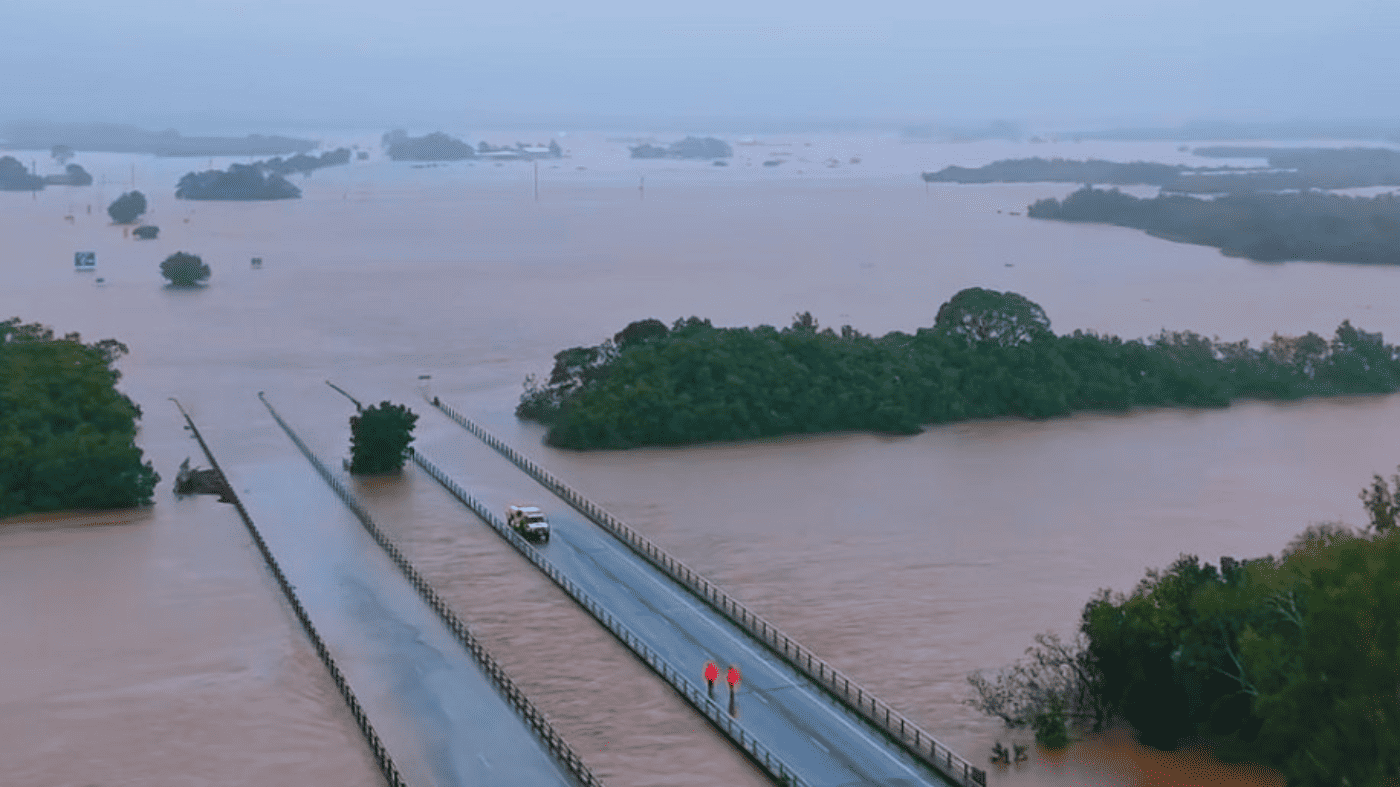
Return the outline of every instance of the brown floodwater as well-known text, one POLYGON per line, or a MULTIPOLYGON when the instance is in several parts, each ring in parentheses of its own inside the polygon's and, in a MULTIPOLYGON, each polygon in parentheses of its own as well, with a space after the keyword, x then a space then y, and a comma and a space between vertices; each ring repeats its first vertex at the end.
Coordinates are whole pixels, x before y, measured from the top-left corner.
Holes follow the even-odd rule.
MULTIPOLYGON (((154 507, 139 514, 28 518, 0 527, 0 737, 5 784, 374 784, 377 777, 350 718, 230 510, 207 498, 174 500, 167 485, 181 459, 198 455, 167 396, 179 396, 229 464, 252 469, 294 456, 254 396, 263 389, 326 457, 345 452, 347 404, 321 382, 329 377, 366 400, 396 399, 423 411, 419 440, 443 447, 475 440, 415 402, 424 388, 461 407, 977 762, 996 741, 1026 741, 966 706, 968 672, 1013 662, 1042 630, 1072 635, 1080 607, 1098 587, 1129 589, 1147 569, 1189 552, 1208 560, 1275 553, 1310 521, 1362 519, 1357 490, 1400 458, 1380 436, 1400 426, 1400 397, 1370 397, 961 424, 896 438, 857 434, 613 453, 556 452, 510 414, 525 375, 547 373, 554 351, 602 340, 635 319, 703 316, 722 324, 785 324, 799 311, 875 334, 930 325, 940 303, 967 285, 1016 291, 1043 305, 1060 332, 1082 327, 1136 338, 1166 327, 1258 342, 1274 333, 1329 332, 1343 319, 1395 335, 1400 310, 1400 270, 1380 266, 1252 263, 1120 228, 1046 223, 1018 216, 1034 198, 1067 194, 1072 184, 924 185, 918 171, 1028 155, 1188 161, 1172 144, 932 145, 874 136, 789 136, 737 148, 732 164, 628 160, 624 144, 593 134, 560 138, 573 157, 540 164, 538 203, 528 163, 412 167, 375 158, 296 179, 304 199, 270 204, 175 201, 172 185, 187 170, 230 162, 84 154, 77 159, 100 180, 94 187, 0 194, 0 313, 129 344, 122 386, 146 411, 139 440, 164 477, 154 507), (133 179, 148 197, 160 239, 137 242, 106 222, 105 208, 133 179), (201 254, 215 272, 208 287, 188 292, 162 287, 157 263, 176 249, 201 254), (72 271, 76 250, 97 251, 96 272, 72 271)), ((373 510, 589 762, 613 785, 762 784, 761 776, 586 617, 423 477, 410 472, 401 481, 360 485, 373 510)), ((1215 763, 1201 753, 1158 754, 1113 735, 989 773, 996 785, 1279 784, 1267 771, 1215 763)))

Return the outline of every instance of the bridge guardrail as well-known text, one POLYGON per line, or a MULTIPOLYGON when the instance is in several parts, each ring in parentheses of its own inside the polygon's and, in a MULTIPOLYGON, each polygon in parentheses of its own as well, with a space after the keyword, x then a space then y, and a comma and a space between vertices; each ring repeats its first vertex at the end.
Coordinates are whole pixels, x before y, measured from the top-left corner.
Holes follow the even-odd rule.
POLYGON ((605 787, 604 782, 591 771, 573 749, 557 732, 547 718, 516 684, 476 637, 361 506, 343 482, 329 470, 276 411, 260 391, 259 397, 282 429, 386 553, 423 598, 479 663, 504 697, 543 741, 550 752, 579 782, 582 787, 605 787))
POLYGON ((225 495, 234 506, 299 622, 347 705, 370 749, 389 787, 408 787, 352 690, 311 621, 309 616, 246 509, 232 488, 212 452, 189 415, 178 401, 172 397, 188 426, 223 485, 225 495))
POLYGON ((628 627, 614 616, 545 558, 516 531, 498 518, 483 504, 468 493, 448 475, 416 450, 409 448, 412 458, 433 478, 504 538, 664 679, 715 726, 737 743, 754 762, 764 768, 781 783, 793 787, 807 787, 806 783, 796 775, 786 763, 760 743, 741 725, 707 695, 706 691, 690 681, 687 676, 671 666, 628 627))
POLYGON ((430 402, 447 416, 491 447, 675 581, 693 592, 770 649, 918 758, 946 776, 968 787, 986 787, 986 771, 971 764, 899 712, 764 619, 749 610, 707 579, 665 552, 617 518, 590 501, 529 459, 450 406, 433 397, 430 402))

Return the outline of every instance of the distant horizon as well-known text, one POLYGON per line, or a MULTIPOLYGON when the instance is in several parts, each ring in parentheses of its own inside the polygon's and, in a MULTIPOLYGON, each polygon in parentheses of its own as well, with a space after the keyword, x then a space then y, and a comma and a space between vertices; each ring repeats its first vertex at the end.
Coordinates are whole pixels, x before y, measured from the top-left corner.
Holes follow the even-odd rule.
POLYGON ((401 128, 416 136, 439 131, 451 134, 492 131, 604 132, 679 135, 741 135, 784 133, 882 133, 915 140, 946 141, 994 139, 1023 140, 1046 135, 1125 140, 1258 139, 1316 139, 1400 141, 1400 119, 1369 118, 1240 120, 1223 118, 1203 118, 1174 123, 1069 122, 1050 126, 1010 118, 966 119, 742 116, 672 117, 633 115, 553 116, 541 114, 484 118, 479 120, 395 122, 343 119, 256 120, 252 118, 187 118, 188 122, 141 122, 135 119, 14 117, 0 118, 0 144, 8 143, 7 129, 26 126, 123 127, 158 133, 174 130, 184 137, 244 137, 252 134, 293 136, 329 132, 382 133, 401 128))

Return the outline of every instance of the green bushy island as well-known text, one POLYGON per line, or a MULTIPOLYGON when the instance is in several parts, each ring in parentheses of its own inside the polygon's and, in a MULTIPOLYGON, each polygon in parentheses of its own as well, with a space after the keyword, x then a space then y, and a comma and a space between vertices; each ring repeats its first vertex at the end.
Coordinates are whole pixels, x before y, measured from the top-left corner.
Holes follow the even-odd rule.
POLYGON ((113 364, 128 348, 112 338, 85 345, 75 332, 57 339, 51 328, 14 319, 0 322, 0 518, 24 513, 74 509, 113 509, 148 504, 159 477, 134 441, 140 407, 114 387, 121 376, 113 364))
POLYGON ((840 332, 820 328, 810 314, 798 315, 790 327, 720 328, 693 316, 669 327, 654 318, 635 322, 601 345, 561 350, 547 381, 528 378, 516 414, 548 426, 547 443, 569 449, 609 449, 741 440, 794 434, 857 430, 904 434, 918 433, 924 425, 1000 416, 1047 418, 1082 411, 1111 411, 1146 406, 1223 407, 1240 398, 1291 400, 1301 397, 1395 392, 1400 386, 1400 351, 1375 334, 1341 323, 1330 341, 1312 332, 1300 337, 1275 336, 1258 349, 1181 330, 1134 341, 1082 331, 1056 336, 1042 308, 1018 294, 972 288, 961 291, 939 309, 933 327, 872 337, 843 326, 840 332))

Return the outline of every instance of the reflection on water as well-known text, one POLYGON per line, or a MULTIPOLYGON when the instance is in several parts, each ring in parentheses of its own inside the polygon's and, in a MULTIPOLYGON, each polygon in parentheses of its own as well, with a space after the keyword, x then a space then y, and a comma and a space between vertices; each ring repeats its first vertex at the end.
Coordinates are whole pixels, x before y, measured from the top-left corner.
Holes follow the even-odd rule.
MULTIPOLYGON (((567 454, 539 445, 540 430, 510 416, 525 375, 547 373, 553 352, 602 340, 634 319, 705 316, 720 324, 784 324, 798 311, 874 334, 929 325, 940 303, 966 285, 1015 290, 1044 306, 1059 331, 1088 328, 1136 338, 1166 327, 1259 341, 1274 333, 1329 332, 1345 317, 1372 331, 1400 324, 1400 284, 1394 267, 1309 264, 1260 265, 1118 228, 1045 223, 1009 215, 1037 198, 1066 194, 1075 184, 924 185, 917 172, 1027 154, 1017 144, 911 145, 871 136, 812 137, 811 161, 862 159, 859 165, 761 167, 766 148, 719 169, 702 162, 637 162, 601 135, 569 136, 567 167, 540 170, 540 203, 533 203, 529 168, 456 165, 420 170, 377 160, 317 171, 300 200, 274 203, 184 203, 171 196, 187 160, 135 158, 135 181, 148 196, 159 239, 135 242, 107 223, 102 208, 130 185, 132 156, 81 154, 97 186, 0 195, 0 312, 129 344, 123 386, 146 410, 140 440, 167 480, 149 517, 107 527, 63 528, 52 518, 0 528, 0 627, 23 635, 0 651, 0 739, 0 766, 20 784, 102 783, 203 773, 218 784, 249 783, 372 783, 374 774, 337 697, 286 615, 235 518, 211 500, 172 500, 167 486, 181 460, 196 453, 164 398, 178 395, 229 462, 273 464, 294 451, 274 430, 247 428, 267 417, 253 394, 264 389, 328 457, 344 452, 347 404, 322 384, 328 376, 366 400, 418 401, 419 375, 431 374, 431 387, 884 697, 976 762, 1007 733, 963 704, 968 671, 1011 663, 1041 630, 1071 634, 1081 605, 1100 586, 1129 589, 1149 566, 1164 566, 1185 550, 1208 560, 1273 553, 1311 520, 1360 519, 1356 490, 1400 459, 1374 436, 1400 426, 1396 398, 1246 404, 1220 411, 1167 411, 946 425, 910 438, 847 435, 612 454, 567 454), (163 289, 158 262, 178 249, 200 254, 214 271, 209 286, 193 293, 163 289), (103 288, 71 270, 75 250, 96 250, 103 288)), ((400 482, 360 484, 380 515, 592 765, 614 784, 758 783, 752 769, 545 582, 411 473, 400 482)), ((1058 763, 1041 756, 993 780, 1040 785, 1188 783, 1209 766, 1197 755, 1149 755, 1113 738, 1077 745, 1058 763)), ((1037 155, 1185 161, 1172 144, 1037 145, 1037 155)), ((420 443, 474 439, 420 407, 420 443)), ((1262 775, 1227 769, 1229 784, 1256 784, 1262 775)))

